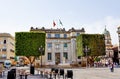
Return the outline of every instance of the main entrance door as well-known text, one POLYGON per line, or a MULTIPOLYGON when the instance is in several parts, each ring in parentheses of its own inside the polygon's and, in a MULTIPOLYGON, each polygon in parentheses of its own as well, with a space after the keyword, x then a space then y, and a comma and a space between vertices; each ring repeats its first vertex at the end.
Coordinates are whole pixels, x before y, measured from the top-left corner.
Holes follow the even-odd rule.
POLYGON ((55 63, 58 64, 60 63, 60 53, 55 53, 55 63))

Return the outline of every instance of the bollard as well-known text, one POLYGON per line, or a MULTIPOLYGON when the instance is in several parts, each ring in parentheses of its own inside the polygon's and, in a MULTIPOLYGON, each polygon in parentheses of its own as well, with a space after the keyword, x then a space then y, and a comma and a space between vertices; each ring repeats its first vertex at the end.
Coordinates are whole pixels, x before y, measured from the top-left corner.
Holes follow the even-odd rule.
POLYGON ((25 78, 26 79, 27 79, 27 75, 28 76, 26 73, 25 78))
POLYGON ((34 70, 35 72, 34 66, 30 66, 30 74, 34 75, 34 70))
POLYGON ((73 71, 71 70, 67 70, 67 73, 65 77, 66 79, 66 77, 69 78, 73 79, 73 71))
POLYGON ((60 69, 60 71, 59 76, 63 76, 63 79, 64 79, 64 69, 60 69))
POLYGON ((14 79, 16 79, 16 69, 11 69, 10 72, 14 74, 13 75, 14 79))
POLYGON ((15 79, 14 73, 10 71, 8 71, 7 78, 8 79, 15 79))
POLYGON ((49 76, 50 74, 50 78, 48 79, 53 79, 52 76, 52 72, 50 72, 49 76))
POLYGON ((22 79, 22 75, 20 75, 20 79, 22 79))

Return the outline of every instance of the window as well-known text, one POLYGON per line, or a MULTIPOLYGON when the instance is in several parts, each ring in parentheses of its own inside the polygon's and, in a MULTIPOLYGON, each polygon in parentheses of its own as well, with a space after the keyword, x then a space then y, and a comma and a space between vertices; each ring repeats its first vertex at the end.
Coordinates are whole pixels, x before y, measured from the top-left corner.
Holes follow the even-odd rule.
POLYGON ((55 38, 60 38, 60 34, 55 34, 55 38))
POLYGON ((48 53, 48 60, 51 60, 52 58, 52 57, 51 53, 48 53))
POLYGON ((6 52, 8 50, 5 48, 3 48, 2 51, 6 52))
POLYGON ((64 34, 64 38, 67 38, 67 34, 64 34))
POLYGON ((2 51, 6 52, 7 50, 6 46, 5 45, 2 49, 2 51))
POLYGON ((67 43, 64 43, 64 47, 67 47, 67 43))
POLYGON ((52 43, 48 43, 47 46, 49 48, 53 47, 52 46, 52 43))
POLYGON ((68 53, 66 52, 64 52, 63 55, 65 58, 66 59, 68 59, 68 53))
POLYGON ((51 34, 48 34, 48 38, 51 38, 51 34))
POLYGON ((60 44, 56 44, 56 49, 59 49, 60 48, 60 44))
POLYGON ((14 50, 12 49, 9 50, 14 53, 14 50))
POLYGON ((6 44, 6 40, 4 40, 4 44, 6 44))
POLYGON ((2 54, 1 57, 2 59, 6 59, 7 56, 4 54, 2 54))

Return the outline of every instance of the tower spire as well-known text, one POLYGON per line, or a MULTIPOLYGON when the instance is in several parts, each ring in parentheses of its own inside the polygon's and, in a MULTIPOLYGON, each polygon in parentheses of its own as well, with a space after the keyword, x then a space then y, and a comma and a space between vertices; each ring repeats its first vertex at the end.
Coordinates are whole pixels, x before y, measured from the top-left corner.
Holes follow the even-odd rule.
POLYGON ((105 26, 105 31, 106 29, 106 24, 105 26))

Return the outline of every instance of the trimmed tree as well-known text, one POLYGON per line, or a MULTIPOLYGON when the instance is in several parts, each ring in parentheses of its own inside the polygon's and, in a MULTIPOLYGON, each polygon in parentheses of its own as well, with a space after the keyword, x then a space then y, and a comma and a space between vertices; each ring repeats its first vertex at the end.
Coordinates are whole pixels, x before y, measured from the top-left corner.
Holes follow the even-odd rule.
POLYGON ((105 44, 104 35, 102 34, 82 34, 78 36, 76 40, 77 46, 77 54, 78 58, 80 56, 86 56, 86 52, 88 57, 89 56, 92 60, 91 61, 93 62, 94 57, 105 55, 105 44), (86 46, 87 46, 89 50, 86 51, 86 46))
MULTIPOLYGON (((41 55, 39 49, 40 45, 41 46, 45 49, 45 36, 46 34, 45 33, 33 32, 16 32, 15 35, 15 51, 16 55, 21 56, 25 56, 29 58, 31 64, 34 62, 35 58, 31 58, 32 56, 37 57, 41 55)), ((42 54, 44 55, 43 51, 42 54)))
POLYGON ((105 55, 105 44, 104 35, 102 34, 80 34, 82 35, 78 36, 76 42, 77 40, 77 56, 85 56, 85 52, 84 51, 86 45, 90 50, 89 52, 88 50, 88 56, 98 56, 105 55))

